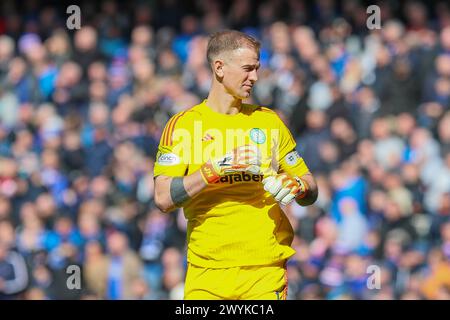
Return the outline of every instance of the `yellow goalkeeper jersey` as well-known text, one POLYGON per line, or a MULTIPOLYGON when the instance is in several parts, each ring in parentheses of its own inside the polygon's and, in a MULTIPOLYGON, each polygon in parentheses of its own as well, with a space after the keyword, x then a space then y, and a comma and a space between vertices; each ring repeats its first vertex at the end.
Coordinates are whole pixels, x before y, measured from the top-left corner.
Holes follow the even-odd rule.
POLYGON ((187 220, 187 260, 194 265, 211 268, 224 268, 240 266, 265 265, 279 262, 292 256, 295 252, 291 247, 294 233, 289 221, 279 205, 270 194, 263 189, 262 181, 265 176, 282 172, 286 172, 292 175, 301 176, 309 171, 305 163, 295 150, 296 144, 291 134, 276 113, 267 108, 243 103, 240 113, 229 115, 216 112, 210 108, 205 100, 200 104, 174 115, 167 123, 161 137, 154 169, 154 176, 163 175, 173 177, 189 175, 199 170, 200 166, 209 159, 226 154, 236 147, 247 144, 258 146, 262 156, 262 173, 258 175, 243 173, 224 176, 216 183, 208 186, 184 205, 184 213, 187 220))

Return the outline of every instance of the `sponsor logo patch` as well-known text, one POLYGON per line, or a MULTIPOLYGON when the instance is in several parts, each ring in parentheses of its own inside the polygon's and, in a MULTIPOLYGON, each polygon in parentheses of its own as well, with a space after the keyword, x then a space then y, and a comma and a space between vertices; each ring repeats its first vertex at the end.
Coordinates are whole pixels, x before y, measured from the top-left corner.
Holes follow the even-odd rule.
POLYGON ((285 159, 287 164, 292 166, 295 165, 299 161, 300 157, 297 151, 291 151, 291 152, 287 154, 285 159))
POLYGON ((264 179, 264 175, 257 175, 242 173, 237 173, 233 174, 229 174, 221 177, 216 183, 218 183, 225 184, 223 183, 231 184, 239 182, 260 182, 264 179))
POLYGON ((180 163, 180 159, 176 154, 170 153, 164 153, 160 155, 157 160, 157 163, 164 166, 168 166, 175 165, 180 163))

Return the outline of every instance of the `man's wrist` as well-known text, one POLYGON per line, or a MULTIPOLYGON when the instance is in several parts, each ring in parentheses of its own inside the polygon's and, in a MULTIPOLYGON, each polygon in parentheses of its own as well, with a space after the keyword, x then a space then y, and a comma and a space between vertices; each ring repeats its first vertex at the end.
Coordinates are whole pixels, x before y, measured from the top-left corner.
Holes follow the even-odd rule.
POLYGON ((300 190, 297 194, 295 198, 296 200, 300 200, 306 197, 309 191, 309 184, 304 179, 297 177, 295 177, 300 186, 300 190))
MULTIPOLYGON (((301 179, 304 184, 305 188, 305 192, 303 192, 303 196, 299 194, 300 197, 295 198, 297 203, 301 206, 307 206, 311 205, 316 201, 318 196, 318 192, 317 187, 313 186, 310 185, 306 180, 307 179, 301 179)), ((314 183, 314 182, 315 181, 311 182, 314 183)))

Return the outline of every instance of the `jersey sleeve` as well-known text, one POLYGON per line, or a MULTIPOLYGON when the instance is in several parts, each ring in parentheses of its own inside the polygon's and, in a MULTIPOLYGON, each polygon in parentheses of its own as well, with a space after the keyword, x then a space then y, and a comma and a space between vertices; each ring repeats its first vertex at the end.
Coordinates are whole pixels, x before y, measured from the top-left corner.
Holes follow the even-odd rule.
POLYGON ((278 157, 277 161, 279 166, 278 171, 280 173, 285 172, 292 176, 297 176, 299 177, 309 172, 309 170, 304 160, 298 153, 296 150, 296 143, 290 131, 278 116, 277 116, 279 124, 279 131, 280 133, 279 138, 278 157))
POLYGON ((305 174, 309 173, 309 170, 304 160, 298 153, 294 148, 292 151, 288 153, 285 157, 280 160, 279 173, 283 172, 287 173, 292 176, 302 177, 305 174))
POLYGON ((155 178, 160 175, 170 176, 171 177, 184 176, 187 171, 190 159, 191 127, 190 123, 187 120, 186 111, 178 113, 169 119, 162 133, 156 156, 156 159, 154 167, 154 176, 155 178))

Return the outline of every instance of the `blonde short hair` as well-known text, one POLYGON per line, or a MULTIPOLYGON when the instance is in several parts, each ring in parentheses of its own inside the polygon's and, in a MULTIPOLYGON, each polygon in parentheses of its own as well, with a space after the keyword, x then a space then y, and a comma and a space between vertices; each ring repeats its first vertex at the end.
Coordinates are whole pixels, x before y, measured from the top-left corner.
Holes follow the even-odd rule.
POLYGON ((214 58, 222 52, 231 51, 235 50, 239 48, 245 47, 253 49, 259 54, 260 46, 260 42, 251 36, 239 31, 231 30, 225 30, 213 34, 210 38, 208 42, 207 49, 207 59, 209 64, 212 64, 214 58))

